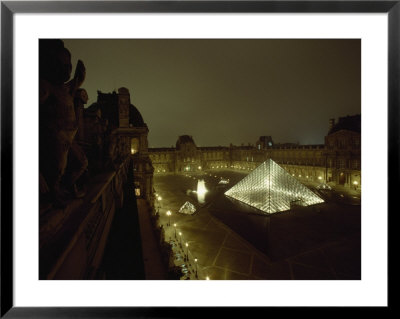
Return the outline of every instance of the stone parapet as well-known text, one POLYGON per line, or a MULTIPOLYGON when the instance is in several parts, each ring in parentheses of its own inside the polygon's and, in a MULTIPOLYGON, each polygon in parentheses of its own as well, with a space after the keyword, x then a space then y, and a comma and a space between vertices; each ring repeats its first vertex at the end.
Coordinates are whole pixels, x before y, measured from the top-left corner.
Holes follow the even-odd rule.
POLYGON ((71 279, 75 280, 84 279, 100 279, 101 274, 98 273, 114 214, 123 205, 123 190, 127 177, 130 158, 128 158, 114 171, 105 172, 94 177, 87 186, 88 192, 84 198, 70 201, 64 209, 51 209, 40 213, 39 222, 39 252, 40 256, 39 279, 71 279))

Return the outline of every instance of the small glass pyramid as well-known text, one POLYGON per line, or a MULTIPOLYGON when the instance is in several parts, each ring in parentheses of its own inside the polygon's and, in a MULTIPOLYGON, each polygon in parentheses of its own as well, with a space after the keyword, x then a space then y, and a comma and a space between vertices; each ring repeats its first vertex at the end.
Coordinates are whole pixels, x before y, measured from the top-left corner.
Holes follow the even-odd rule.
POLYGON ((179 209, 179 213, 188 214, 193 214, 196 210, 195 206, 189 202, 188 201, 179 209))
POLYGON ((322 199, 292 176, 284 169, 272 160, 269 159, 256 168, 248 175, 227 191, 225 193, 227 196, 245 203, 262 211, 268 214, 289 210, 292 204, 307 206, 324 202, 322 199))

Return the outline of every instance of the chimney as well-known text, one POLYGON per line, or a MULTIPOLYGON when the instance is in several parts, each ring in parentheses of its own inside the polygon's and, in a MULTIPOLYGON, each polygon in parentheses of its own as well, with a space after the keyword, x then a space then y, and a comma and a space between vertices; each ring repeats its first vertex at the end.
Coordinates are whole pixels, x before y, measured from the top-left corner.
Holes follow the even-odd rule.
POLYGON ((334 127, 335 123, 335 119, 330 119, 329 122, 329 130, 330 130, 334 127))
POLYGON ((130 97, 129 90, 125 88, 122 87, 118 89, 118 102, 119 122, 119 127, 129 127, 129 115, 130 101, 130 97))

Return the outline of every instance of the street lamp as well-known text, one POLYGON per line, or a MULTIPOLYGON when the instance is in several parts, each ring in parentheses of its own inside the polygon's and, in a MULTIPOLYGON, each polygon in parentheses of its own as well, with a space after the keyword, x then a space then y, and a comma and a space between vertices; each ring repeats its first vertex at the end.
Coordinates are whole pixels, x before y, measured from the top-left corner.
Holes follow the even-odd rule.
POLYGON ((189 259, 188 252, 188 245, 189 245, 186 241, 185 245, 187 249, 186 256, 186 261, 190 260, 189 259))
POLYGON ((157 214, 159 214, 159 211, 161 207, 161 203, 160 202, 162 199, 162 197, 160 196, 157 197, 158 203, 157 210, 157 214))
POLYGON ((180 245, 182 248, 182 234, 183 233, 179 232, 180 240, 180 245))
POLYGON ((167 226, 170 226, 170 221, 171 211, 167 211, 166 215, 167 215, 169 219, 168 218, 168 222, 167 226))
POLYGON ((176 228, 177 224, 175 222, 173 226, 174 226, 174 232, 175 240, 177 238, 176 233, 176 228))
POLYGON ((198 278, 197 265, 197 263, 198 259, 196 258, 194 258, 195 264, 195 274, 196 278, 198 278))

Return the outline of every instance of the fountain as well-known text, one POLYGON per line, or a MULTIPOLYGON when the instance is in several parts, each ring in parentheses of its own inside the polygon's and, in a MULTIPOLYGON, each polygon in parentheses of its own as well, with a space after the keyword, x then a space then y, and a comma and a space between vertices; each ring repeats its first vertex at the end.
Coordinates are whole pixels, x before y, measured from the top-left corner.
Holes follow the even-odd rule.
POLYGON ((199 203, 202 204, 205 202, 205 195, 207 192, 207 190, 205 186, 205 181, 203 180, 198 180, 197 187, 197 198, 199 203))

